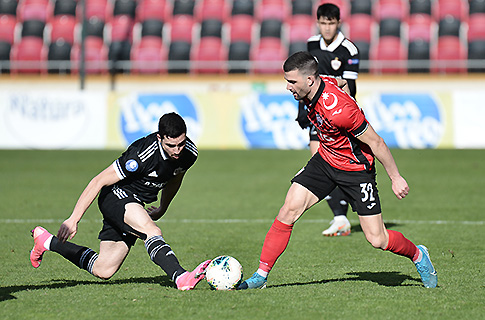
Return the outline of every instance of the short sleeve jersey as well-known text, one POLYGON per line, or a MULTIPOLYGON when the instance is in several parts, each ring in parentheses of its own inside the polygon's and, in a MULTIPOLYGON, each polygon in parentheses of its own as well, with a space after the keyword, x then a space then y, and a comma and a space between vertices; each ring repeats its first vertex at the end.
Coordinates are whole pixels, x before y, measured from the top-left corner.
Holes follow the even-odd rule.
POLYGON ((367 145, 356 138, 368 129, 368 123, 362 110, 357 104, 355 100, 337 86, 337 79, 326 77, 321 77, 322 81, 316 95, 311 102, 307 100, 305 102, 308 107, 308 118, 318 130, 318 136, 320 141, 319 152, 323 159, 332 166, 338 169, 348 171, 357 171, 370 170, 374 165, 374 156, 368 145, 367 145))
POLYGON ((309 38, 307 42, 307 51, 311 53, 318 61, 319 70, 319 74, 348 79, 355 80, 358 78, 360 55, 356 46, 340 32, 339 32, 335 40, 327 46, 322 36, 320 35, 316 35, 309 38))
POLYGON ((132 143, 127 149, 112 165, 121 181, 116 184, 122 191, 126 191, 131 193, 143 203, 150 203, 157 200, 159 191, 173 178, 177 175, 186 171, 195 163, 198 155, 198 151, 194 143, 188 137, 185 146, 181 153, 180 158, 175 160, 168 157, 163 150, 156 133, 153 133, 132 143))

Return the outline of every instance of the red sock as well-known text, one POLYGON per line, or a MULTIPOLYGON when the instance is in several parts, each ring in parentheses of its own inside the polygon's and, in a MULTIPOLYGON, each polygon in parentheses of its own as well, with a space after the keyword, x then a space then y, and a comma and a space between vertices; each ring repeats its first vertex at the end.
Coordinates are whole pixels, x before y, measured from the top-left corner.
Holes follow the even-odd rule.
POLYGON ((414 261, 419 255, 419 249, 411 241, 404 237, 402 233, 392 230, 388 230, 389 238, 388 247, 384 250, 387 250, 399 255, 407 257, 414 261))
POLYGON ((279 221, 280 220, 275 219, 266 236, 263 246, 260 259, 260 263, 259 268, 267 272, 269 272, 280 255, 283 253, 287 246, 292 232, 293 225, 288 225, 279 221))

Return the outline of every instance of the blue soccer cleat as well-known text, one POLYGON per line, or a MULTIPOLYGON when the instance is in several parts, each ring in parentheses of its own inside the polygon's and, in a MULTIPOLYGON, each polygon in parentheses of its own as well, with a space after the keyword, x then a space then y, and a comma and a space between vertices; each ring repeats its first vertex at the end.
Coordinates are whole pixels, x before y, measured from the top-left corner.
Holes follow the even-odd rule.
POLYGON ((417 245, 418 249, 422 252, 422 257, 421 261, 415 263, 418 272, 425 287, 428 288, 435 288, 437 285, 437 273, 431 262, 428 251, 426 247, 422 245, 417 245))
POLYGON ((260 275, 256 272, 248 279, 242 282, 237 288, 237 290, 254 289, 262 289, 266 287, 267 282, 267 278, 260 275))

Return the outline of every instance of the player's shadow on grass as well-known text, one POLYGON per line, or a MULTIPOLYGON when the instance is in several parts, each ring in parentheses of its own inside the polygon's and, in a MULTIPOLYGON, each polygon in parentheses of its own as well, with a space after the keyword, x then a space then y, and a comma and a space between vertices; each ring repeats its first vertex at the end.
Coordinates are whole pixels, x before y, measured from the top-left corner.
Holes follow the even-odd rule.
POLYGON ((109 285, 130 284, 134 283, 139 284, 147 284, 160 285, 164 287, 171 287, 175 288, 174 284, 168 276, 156 276, 152 277, 137 277, 125 279, 111 280, 104 281, 100 280, 88 281, 83 281, 59 279, 53 279, 49 284, 27 285, 20 285, 16 286, 0 287, 0 302, 7 300, 18 299, 13 294, 17 292, 34 290, 51 289, 55 289, 79 286, 80 285, 109 285))
MULTIPOLYGON (((351 233, 362 232, 363 232, 360 224, 356 224, 351 226, 351 233)), ((400 225, 395 223, 390 222, 386 222, 385 225, 387 229, 393 229, 395 227, 400 225)))
POLYGON ((333 282, 354 281, 367 281, 376 283, 382 286, 392 287, 403 286, 422 286, 421 280, 419 278, 415 278, 408 275, 402 274, 399 272, 352 272, 346 274, 350 277, 334 279, 327 279, 316 281, 304 282, 300 282, 285 284, 270 286, 268 288, 280 287, 295 286, 299 286, 317 284, 324 284, 333 282), (402 283, 407 280, 411 280, 417 282, 416 284, 404 284, 402 283))

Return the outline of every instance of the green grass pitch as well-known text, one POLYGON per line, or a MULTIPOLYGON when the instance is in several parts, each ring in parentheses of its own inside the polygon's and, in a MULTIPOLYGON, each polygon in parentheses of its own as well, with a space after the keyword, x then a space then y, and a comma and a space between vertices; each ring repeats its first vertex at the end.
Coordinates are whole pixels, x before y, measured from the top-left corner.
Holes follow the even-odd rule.
MULTIPOLYGON (((135 245, 118 273, 110 281, 102 281, 79 269, 55 253, 46 253, 40 269, 33 269, 29 261, 29 252, 32 246, 31 229, 40 224, 55 233, 63 220, 69 216, 77 198, 91 178, 119 157, 120 151, 30 151, 0 150, 0 319, 263 319, 483 319, 485 310, 485 218, 483 212, 485 201, 485 150, 392 150, 401 172, 412 189, 406 200, 397 200, 390 189, 390 182, 382 166, 378 166, 378 185, 387 227, 401 232, 415 243, 427 245, 439 276, 438 289, 423 288, 414 266, 408 259, 372 248, 366 241, 354 213, 348 213, 353 227, 349 237, 325 238, 321 234, 331 219, 331 213, 326 203, 317 204, 296 223, 289 246, 273 268, 266 289, 224 292, 211 291, 205 280, 190 292, 179 292, 164 273, 149 258, 141 241, 135 245)), ((246 279, 256 270, 264 237, 284 200, 290 178, 307 162, 309 150, 291 151, 266 150, 236 151, 201 150, 196 165, 188 171, 181 189, 164 218, 157 223, 185 268, 191 269, 204 260, 223 254, 232 255, 242 263, 246 279)), ((79 225, 79 231, 73 241, 97 250, 101 216, 94 202, 79 225)))

